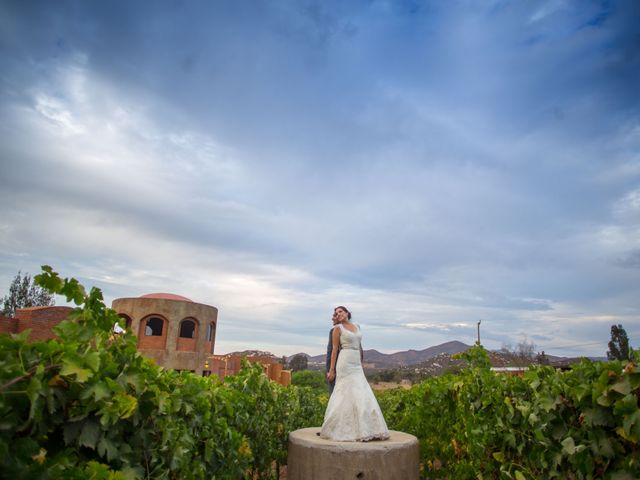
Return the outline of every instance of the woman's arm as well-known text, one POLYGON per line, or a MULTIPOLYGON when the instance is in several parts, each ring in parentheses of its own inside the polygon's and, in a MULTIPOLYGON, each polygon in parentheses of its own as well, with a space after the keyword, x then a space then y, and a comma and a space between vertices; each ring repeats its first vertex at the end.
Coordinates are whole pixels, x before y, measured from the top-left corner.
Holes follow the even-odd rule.
POLYGON ((335 371, 338 352, 340 347, 339 343, 340 335, 340 327, 334 327, 332 334, 332 349, 330 367, 329 371, 327 374, 327 379, 332 382, 335 377, 337 371, 335 371))

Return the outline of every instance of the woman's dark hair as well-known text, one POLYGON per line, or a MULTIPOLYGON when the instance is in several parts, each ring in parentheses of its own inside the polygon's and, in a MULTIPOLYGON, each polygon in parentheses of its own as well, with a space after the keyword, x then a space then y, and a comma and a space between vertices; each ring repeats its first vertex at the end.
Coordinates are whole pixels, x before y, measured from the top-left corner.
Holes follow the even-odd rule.
POLYGON ((351 314, 351 313, 346 307, 342 306, 338 306, 336 307, 335 307, 334 311, 338 309, 340 309, 347 313, 348 319, 350 320, 352 315, 351 314))

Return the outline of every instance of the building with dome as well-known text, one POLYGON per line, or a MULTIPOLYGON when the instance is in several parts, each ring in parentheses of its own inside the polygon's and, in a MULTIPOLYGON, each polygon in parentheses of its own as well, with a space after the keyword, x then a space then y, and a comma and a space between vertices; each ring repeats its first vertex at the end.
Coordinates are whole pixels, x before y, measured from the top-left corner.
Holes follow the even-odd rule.
POLYGON ((207 375, 211 372, 204 370, 205 362, 214 352, 215 339, 218 311, 216 307, 194 302, 188 298, 170 293, 152 293, 140 297, 115 299, 112 303, 112 308, 125 319, 126 325, 138 338, 138 349, 143 355, 152 359, 161 367, 190 371, 199 375, 207 375))

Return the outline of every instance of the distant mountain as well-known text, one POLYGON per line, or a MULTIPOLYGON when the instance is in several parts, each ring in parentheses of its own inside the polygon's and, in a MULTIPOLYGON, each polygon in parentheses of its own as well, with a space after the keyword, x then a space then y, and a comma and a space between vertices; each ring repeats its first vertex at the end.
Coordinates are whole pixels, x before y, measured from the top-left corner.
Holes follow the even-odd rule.
MULTIPOLYGON (((438 375, 449 369, 458 367, 465 362, 452 358, 452 355, 466 351, 470 346, 458 341, 452 341, 420 350, 410 350, 386 354, 373 349, 364 351, 364 362, 366 371, 408 367, 427 375, 438 375)), ((489 354, 492 366, 497 367, 514 365, 514 355, 507 352, 499 351, 490 351, 489 354)), ((312 369, 325 369, 325 354, 312 356, 303 352, 286 357, 288 363, 296 355, 304 355, 308 360, 308 366, 312 369)), ((556 367, 564 367, 580 361, 580 357, 563 357, 546 355, 550 365, 556 367)), ((247 350, 240 352, 233 352, 229 355, 254 356, 260 356, 271 357, 278 360, 282 358, 265 351, 251 350, 247 350)), ((593 361, 606 360, 606 357, 589 357, 593 361)))
MULTIPOLYGON (((451 355, 461 352, 466 351, 470 346, 458 341, 451 341, 439 345, 427 348, 423 350, 412 350, 398 352, 391 354, 385 354, 374 349, 364 350, 364 364, 372 364, 373 368, 380 369, 396 368, 421 363, 441 354, 447 354, 451 355)), ((324 366, 326 357, 325 354, 312 356, 307 355, 310 367, 315 364, 324 366)), ((288 360, 293 357, 292 355, 288 360)))
MULTIPOLYGON (((460 359, 454 359, 451 354, 445 353, 441 353, 425 361, 411 366, 409 370, 424 376, 434 376, 453 371, 460 368, 465 365, 465 361, 460 359)), ((502 351, 488 351, 491 367, 511 367, 521 365, 517 356, 511 353, 502 351)), ((557 368, 567 368, 576 363, 580 362, 583 357, 563 357, 548 355, 546 356, 550 366, 557 368)), ((595 361, 602 361, 603 357, 591 357, 590 360, 595 361)))
POLYGON ((299 353, 294 354, 286 357, 287 361, 288 362, 297 355, 302 355, 306 357, 307 357, 308 360, 311 360, 312 357, 308 354, 303 352, 299 352, 299 353))
MULTIPOLYGON (((451 355, 465 351, 470 348, 470 346, 458 341, 452 341, 418 351, 414 350, 410 350, 403 352, 398 352, 388 355, 386 359, 381 359, 386 363, 394 363, 399 366, 413 365, 427 360, 441 354, 447 354, 451 355)), ((365 363, 367 360, 367 356, 365 352, 365 363)), ((379 361, 373 360, 377 365, 379 361)))

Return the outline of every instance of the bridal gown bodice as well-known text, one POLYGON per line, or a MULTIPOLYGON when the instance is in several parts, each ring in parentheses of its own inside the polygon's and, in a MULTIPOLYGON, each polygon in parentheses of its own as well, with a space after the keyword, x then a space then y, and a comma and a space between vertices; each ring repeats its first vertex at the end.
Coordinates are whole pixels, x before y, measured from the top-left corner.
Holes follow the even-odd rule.
POLYGON ((336 381, 334 391, 330 397, 320 435, 323 438, 339 441, 366 441, 376 439, 385 439, 389 437, 389 432, 376 399, 367 381, 362 368, 360 353, 360 347, 362 335, 359 326, 354 333, 339 324, 336 328, 340 328, 340 349, 336 365, 336 381))

